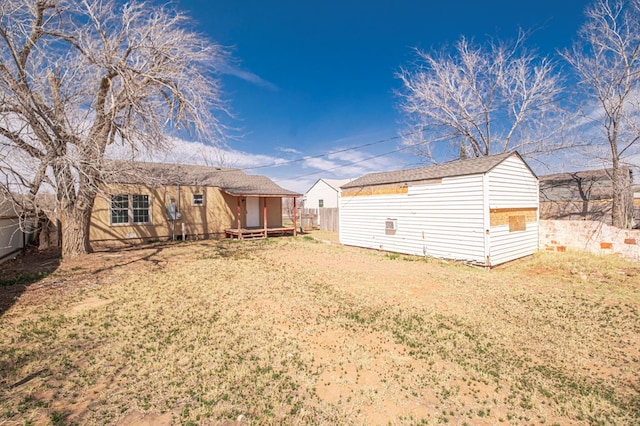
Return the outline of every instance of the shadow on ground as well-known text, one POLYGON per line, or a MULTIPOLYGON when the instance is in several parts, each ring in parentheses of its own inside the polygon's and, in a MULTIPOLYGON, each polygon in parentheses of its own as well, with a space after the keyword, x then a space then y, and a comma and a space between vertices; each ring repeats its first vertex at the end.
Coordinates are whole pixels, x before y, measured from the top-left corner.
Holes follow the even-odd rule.
POLYGON ((25 253, 20 255, 16 258, 5 262, 0 265, 0 316, 4 314, 19 298, 26 290, 29 286, 40 281, 57 270, 61 262, 61 253, 59 248, 53 248, 42 251, 39 251, 35 248, 30 248, 25 253))

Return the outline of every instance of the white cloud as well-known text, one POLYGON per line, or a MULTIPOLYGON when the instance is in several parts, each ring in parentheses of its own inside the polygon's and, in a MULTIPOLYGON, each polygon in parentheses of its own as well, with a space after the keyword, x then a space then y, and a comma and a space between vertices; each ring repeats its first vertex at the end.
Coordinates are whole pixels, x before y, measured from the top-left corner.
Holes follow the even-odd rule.
POLYGON ((294 148, 282 147, 277 147, 276 150, 280 152, 286 153, 290 153, 300 155, 302 155, 302 152, 294 148))
POLYGON ((249 71, 246 71, 239 68, 230 64, 225 64, 218 68, 218 71, 224 74, 231 75, 261 87, 274 91, 278 91, 279 89, 276 85, 264 79, 256 74, 249 71))
MULTIPOLYGON (((355 178, 371 172, 394 170, 402 168, 404 163, 398 157, 385 155, 377 157, 375 153, 363 151, 346 151, 321 157, 310 157, 304 158, 300 161, 292 161, 290 157, 273 155, 255 154, 233 149, 227 146, 214 146, 172 138, 172 145, 168 150, 148 153, 139 152, 133 159, 143 161, 209 165, 209 166, 238 168, 242 169, 248 174, 266 175, 284 188, 298 192, 303 193, 320 178, 345 179, 355 178)), ((108 155, 113 158, 131 158, 130 152, 111 148, 108 155)), ((280 149, 286 153, 300 154, 298 151, 280 149)))

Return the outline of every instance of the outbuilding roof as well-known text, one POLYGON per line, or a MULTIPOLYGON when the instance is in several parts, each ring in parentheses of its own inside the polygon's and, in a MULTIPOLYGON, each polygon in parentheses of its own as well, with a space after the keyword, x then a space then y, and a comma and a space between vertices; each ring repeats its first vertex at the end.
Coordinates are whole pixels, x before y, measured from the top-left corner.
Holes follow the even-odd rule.
POLYGON ((420 181, 425 180, 486 173, 488 172, 508 158, 514 155, 524 162, 519 154, 516 151, 507 153, 462 160, 458 160, 441 164, 410 169, 386 172, 368 174, 354 180, 342 186, 343 189, 396 183, 420 181))
POLYGON ((119 162, 112 162, 104 179, 107 183, 160 185, 165 186, 170 185, 203 186, 217 187, 234 196, 292 197, 302 196, 301 194, 282 188, 266 176, 245 174, 242 170, 233 168, 223 168, 195 165, 137 162, 119 162))

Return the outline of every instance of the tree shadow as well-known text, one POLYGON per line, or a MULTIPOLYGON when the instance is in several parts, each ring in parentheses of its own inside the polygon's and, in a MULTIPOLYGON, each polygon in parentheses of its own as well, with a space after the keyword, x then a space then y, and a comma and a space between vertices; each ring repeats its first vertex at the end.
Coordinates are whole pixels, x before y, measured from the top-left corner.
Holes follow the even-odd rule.
POLYGON ((25 253, 20 255, 14 259, 2 263, 0 267, 0 316, 2 316, 19 298, 26 290, 31 285, 40 281, 57 270, 61 262, 61 252, 59 248, 52 248, 41 251, 34 247, 30 247, 25 253))

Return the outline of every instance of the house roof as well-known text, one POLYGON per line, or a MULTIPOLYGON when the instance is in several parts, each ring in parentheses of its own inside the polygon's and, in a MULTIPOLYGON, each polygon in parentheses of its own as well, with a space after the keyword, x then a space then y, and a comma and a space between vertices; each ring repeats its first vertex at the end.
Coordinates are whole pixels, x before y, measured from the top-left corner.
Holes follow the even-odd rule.
POLYGON ((323 179, 325 178, 321 179, 324 181, 330 186, 337 191, 339 191, 340 187, 346 184, 352 180, 350 179, 323 179))
MULTIPOLYGON (((541 201, 603 200, 612 198, 613 190, 611 177, 612 173, 612 169, 599 169, 574 172, 568 172, 539 176, 541 201)), ((631 184, 631 171, 627 167, 623 168, 631 184)))
POLYGON ((509 157, 515 155, 522 160, 520 155, 516 151, 508 153, 455 161, 441 164, 410 169, 387 172, 367 174, 342 186, 342 188, 351 188, 395 183, 419 181, 449 177, 479 174, 488 172, 509 157))
POLYGON ((217 187, 232 195, 241 196, 288 197, 296 197, 302 194, 282 188, 266 176, 245 174, 241 169, 223 168, 195 165, 118 161, 110 163, 113 167, 109 167, 104 179, 107 183, 162 185, 204 186, 217 187))
POLYGON ((339 192, 341 186, 351 181, 351 179, 333 179, 319 178, 305 193, 309 193, 318 183, 322 181, 337 192, 339 192))

